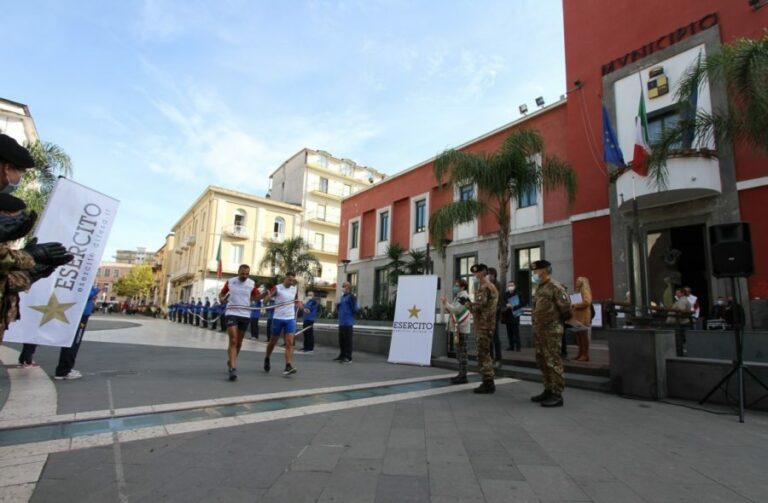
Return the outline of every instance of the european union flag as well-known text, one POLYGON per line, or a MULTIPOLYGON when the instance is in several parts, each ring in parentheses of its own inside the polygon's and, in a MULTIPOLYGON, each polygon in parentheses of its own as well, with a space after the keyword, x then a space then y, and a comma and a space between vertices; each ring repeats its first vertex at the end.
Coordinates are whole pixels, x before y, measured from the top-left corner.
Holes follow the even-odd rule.
POLYGON ((626 164, 624 160, 623 154, 619 147, 615 132, 614 131, 611 124, 608 112, 605 106, 602 106, 603 122, 604 157, 604 162, 618 166, 625 166, 626 164))

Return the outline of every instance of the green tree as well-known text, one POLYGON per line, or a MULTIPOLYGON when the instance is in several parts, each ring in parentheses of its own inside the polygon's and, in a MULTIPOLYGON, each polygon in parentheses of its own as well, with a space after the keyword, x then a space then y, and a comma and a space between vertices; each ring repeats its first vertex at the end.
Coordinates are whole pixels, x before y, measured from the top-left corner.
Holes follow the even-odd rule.
POLYGON ((426 252, 417 250, 411 249, 409 253, 409 260, 406 264, 406 269, 408 273, 413 275, 418 274, 425 274, 427 267, 427 259, 426 252))
POLYGON ((285 239, 283 242, 274 242, 269 245, 265 255, 260 264, 261 269, 268 267, 272 268, 278 276, 284 275, 285 273, 290 271, 295 273, 298 277, 302 277, 311 282, 316 272, 321 267, 319 261, 313 254, 309 253, 309 245, 300 237, 285 239))
POLYGON ((768 31, 761 39, 740 39, 722 46, 720 52, 711 53, 699 58, 689 67, 681 80, 676 96, 681 119, 676 126, 665 130, 659 139, 651 145, 652 151, 649 161, 649 175, 659 188, 666 187, 668 174, 666 160, 680 153, 680 145, 702 148, 714 144, 720 147, 726 142, 742 142, 768 155, 768 31), (727 106, 714 106, 711 113, 692 106, 705 83, 709 83, 710 87, 723 86, 727 95, 727 106))
POLYGON ((129 272, 119 278, 114 284, 114 292, 119 296, 142 299, 147 298, 154 283, 154 279, 151 266, 147 265, 136 265, 129 272))
POLYGON ((389 260, 387 267, 387 276, 391 285, 397 285, 399 276, 407 273, 406 263, 403 259, 403 254, 405 253, 405 249, 397 242, 393 242, 388 245, 386 250, 386 254, 389 260))
POLYGON ((35 161, 35 169, 27 170, 22 178, 19 189, 16 194, 19 198, 25 201, 29 209, 34 210, 40 215, 46 204, 56 180, 59 175, 69 177, 72 173, 72 162, 70 157, 62 148, 54 143, 38 141, 25 145, 35 161))
POLYGON ((487 213, 492 214, 498 224, 498 257, 499 281, 505 285, 509 262, 510 206, 513 199, 534 190, 550 191, 564 188, 570 201, 574 201, 577 184, 576 174, 568 164, 554 156, 546 156, 544 152, 544 142, 537 131, 530 129, 522 129, 513 132, 505 139, 500 149, 493 153, 475 153, 451 149, 439 154, 434 163, 434 172, 439 186, 444 190, 452 190, 457 186, 476 184, 479 193, 472 199, 453 202, 440 208, 431 215, 429 225, 431 239, 440 253, 444 254, 444 238, 454 225, 469 222, 487 213))

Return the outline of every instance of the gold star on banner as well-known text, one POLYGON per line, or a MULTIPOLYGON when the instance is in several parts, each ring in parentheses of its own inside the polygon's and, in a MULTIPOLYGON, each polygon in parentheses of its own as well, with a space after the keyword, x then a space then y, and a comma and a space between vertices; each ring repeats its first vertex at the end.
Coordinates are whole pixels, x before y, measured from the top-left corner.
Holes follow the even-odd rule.
POLYGON ((410 313, 409 318, 418 318, 418 316, 421 310, 416 308, 415 303, 413 307, 414 308, 408 309, 409 313, 410 313))
POLYGON ((60 303, 54 293, 52 293, 47 305, 30 306, 30 308, 43 313, 43 314, 40 324, 42 326, 54 319, 67 323, 69 322, 64 312, 76 304, 77 303, 60 303))

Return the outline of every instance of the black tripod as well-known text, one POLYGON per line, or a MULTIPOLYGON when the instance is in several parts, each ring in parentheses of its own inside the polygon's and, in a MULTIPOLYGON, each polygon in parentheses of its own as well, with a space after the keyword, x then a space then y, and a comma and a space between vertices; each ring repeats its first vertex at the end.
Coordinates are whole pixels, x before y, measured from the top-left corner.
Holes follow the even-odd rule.
MULTIPOLYGON (((737 288, 735 279, 732 275, 731 280, 732 290, 734 293, 734 333, 736 348, 736 359, 733 363, 733 367, 699 402, 700 405, 705 403, 716 391, 723 387, 727 399, 733 399, 728 390, 728 385, 732 376, 736 374, 738 378, 738 391, 739 419, 742 424, 744 421, 745 397, 744 386, 744 371, 753 378, 755 382, 768 391, 768 387, 744 364, 743 355, 743 329, 742 325, 743 311, 741 306, 739 289, 737 288)), ((753 406, 768 396, 768 393, 748 404, 747 407, 753 406)))

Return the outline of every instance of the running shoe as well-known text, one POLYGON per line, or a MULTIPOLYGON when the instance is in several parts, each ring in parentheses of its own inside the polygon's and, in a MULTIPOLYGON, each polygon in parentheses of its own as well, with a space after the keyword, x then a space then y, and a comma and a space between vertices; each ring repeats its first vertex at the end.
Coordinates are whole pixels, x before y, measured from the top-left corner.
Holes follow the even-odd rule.
POLYGON ((346 358, 342 360, 341 359, 341 364, 351 364, 353 360, 346 358))
POLYGON ((331 361, 337 361, 341 362, 344 358, 341 356, 339 356, 335 358, 331 361))
POLYGON ((74 380, 82 378, 82 374, 76 371, 70 371, 67 375, 61 376, 54 376, 55 381, 56 380, 74 380))
POLYGON ((269 372, 271 368, 270 360, 267 356, 264 361, 264 370, 265 372, 269 372))
POLYGON ((297 371, 297 369, 290 364, 286 364, 285 370, 283 371, 283 375, 286 375, 284 376, 295 374, 297 371))
POLYGON ((228 372, 229 374, 229 381, 233 381, 237 380, 237 369, 235 368, 230 368, 228 372))

